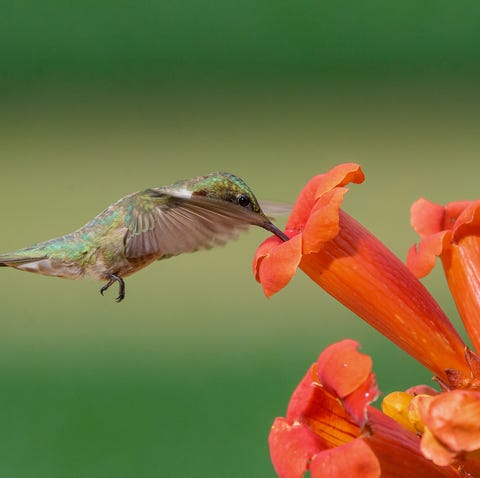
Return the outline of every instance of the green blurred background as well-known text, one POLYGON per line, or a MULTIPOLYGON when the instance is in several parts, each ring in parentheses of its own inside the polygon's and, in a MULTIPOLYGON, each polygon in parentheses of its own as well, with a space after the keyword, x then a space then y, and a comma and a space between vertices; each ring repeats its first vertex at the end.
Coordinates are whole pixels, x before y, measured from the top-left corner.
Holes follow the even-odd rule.
MULTIPOLYGON (((254 0, 210 2, 98 1, 67 2, 26 0, 2 3, 0 17, 0 72, 1 250, 6 251, 72 231, 121 196, 140 189, 218 170, 231 171, 243 177, 261 198, 293 202, 307 179, 341 162, 360 162, 367 176, 364 185, 352 187, 344 207, 403 258, 416 237, 409 227, 409 207, 420 195, 439 202, 478 197, 480 135, 479 94, 480 5, 470 1, 339 2, 254 0)), ((371 355, 383 393, 430 381, 430 374, 299 273, 286 289, 268 301, 251 275, 250 263, 257 246, 268 235, 262 230, 254 230, 226 247, 157 263, 127 280, 127 301, 114 304, 115 289, 100 297, 99 284, 89 281, 72 282, 1 269, 0 366, 0 477, 14 477, 274 477, 266 444, 272 419, 283 414, 296 383, 325 346, 347 336, 361 341, 363 351, 371 355)), ((459 320, 439 270, 425 282, 456 324, 459 320)))

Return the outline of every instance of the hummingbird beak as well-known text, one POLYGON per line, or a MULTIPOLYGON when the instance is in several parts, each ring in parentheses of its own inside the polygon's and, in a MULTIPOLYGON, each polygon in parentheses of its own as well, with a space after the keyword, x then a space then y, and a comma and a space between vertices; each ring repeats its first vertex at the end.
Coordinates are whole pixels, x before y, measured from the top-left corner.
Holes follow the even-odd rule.
POLYGON ((288 241, 289 237, 285 234, 272 223, 270 222, 266 222, 261 226, 265 229, 271 232, 278 237, 284 242, 288 241))

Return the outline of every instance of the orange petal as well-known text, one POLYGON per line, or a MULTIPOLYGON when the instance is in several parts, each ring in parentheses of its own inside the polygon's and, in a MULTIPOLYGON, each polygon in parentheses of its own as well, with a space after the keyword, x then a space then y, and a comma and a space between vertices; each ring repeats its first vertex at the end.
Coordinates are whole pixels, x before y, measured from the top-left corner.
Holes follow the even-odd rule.
POLYGON ((406 263, 408 268, 417 278, 421 278, 429 274, 434 267, 436 262, 436 258, 442 255, 450 246, 451 239, 452 235, 451 231, 442 231, 425 237, 417 246, 412 246, 408 253, 406 263))
POLYGON ((322 180, 317 185, 316 197, 319 197, 325 193, 337 187, 345 186, 346 184, 353 183, 359 184, 363 182, 365 178, 360 166, 354 163, 345 163, 336 166, 322 176, 322 180))
POLYGON ((421 238, 434 234, 443 230, 444 207, 435 203, 429 201, 423 198, 419 198, 411 207, 411 224, 413 228, 421 238))
POLYGON ((449 203, 445 207, 429 201, 423 198, 419 198, 411 207, 411 224, 413 228, 419 235, 422 238, 426 237, 444 230, 452 230, 457 219, 462 213, 471 203, 471 201, 460 201, 449 203))
POLYGON ((339 212, 344 196, 349 189, 344 188, 335 188, 319 197, 311 211, 310 215, 303 232, 303 254, 307 254, 315 252, 319 252, 322 248, 325 242, 333 239, 339 233, 339 212))
POLYGON ((343 406, 341 401, 316 382, 314 364, 309 370, 295 390, 291 398, 288 408, 286 418, 291 423, 297 422, 306 424, 315 435, 321 438, 328 447, 337 446, 351 441, 360 435, 360 427, 348 413, 343 406))
POLYGON ((364 181, 364 175, 359 165, 352 163, 345 163, 335 167, 326 173, 313 177, 302 190, 295 204, 286 226, 286 230, 301 231, 308 220, 316 199, 335 188, 343 186, 351 182, 360 183, 364 181))
POLYGON ((463 237, 467 235, 479 235, 480 231, 480 200, 475 201, 467 204, 459 216, 454 225, 453 228, 454 233, 453 240, 457 242, 463 237))
POLYGON ((319 382, 331 393, 333 393, 342 399, 356 390, 367 380, 372 370, 372 360, 370 356, 359 353, 357 349, 359 345, 355 340, 346 339, 328 346, 322 353, 319 358, 316 370, 319 382))
MULTIPOLYGON (((418 408, 423 421, 437 441, 441 443, 447 451, 456 453, 465 452, 471 452, 480 449, 480 392, 476 392, 460 390, 455 390, 440 394, 434 397, 419 397, 418 408)), ((433 450, 432 454, 433 460, 438 454, 438 450, 433 450)))
POLYGON ((292 231, 301 232, 304 226, 308 220, 312 209, 315 203, 318 186, 322 181, 324 174, 318 175, 309 180, 307 184, 302 189, 295 203, 286 225, 285 229, 292 231))
POLYGON ((445 467, 453 463, 456 455, 456 453, 450 450, 443 445, 431 432, 427 427, 423 434, 421 444, 421 450, 424 456, 429 459, 434 463, 439 466, 445 467))
POLYGON ((324 451, 313 457, 309 469, 312 478, 332 478, 347 477, 370 478, 376 478, 381 476, 381 470, 379 462, 377 458, 368 445, 362 439, 358 439, 351 442, 335 448, 324 451))
POLYGON ((299 423, 295 423, 291 424, 283 418, 277 418, 274 423, 270 432, 269 439, 269 444, 271 459, 277 473, 280 478, 302 478, 304 474, 308 469, 312 456, 314 456, 326 447, 323 441, 309 430, 306 425, 299 423))
POLYGON ((359 427, 363 427, 366 421, 366 414, 367 406, 378 398, 379 394, 375 378, 372 372, 372 361, 370 357, 357 351, 359 344, 353 340, 345 339, 326 348, 319 357, 315 371, 318 382, 327 391, 342 401, 345 411, 359 427))
POLYGON ((257 251, 254 259, 253 266, 254 271, 257 281, 261 282, 265 294, 268 298, 287 285, 295 273, 300 262, 301 258, 302 239, 301 235, 296 235, 286 242, 279 244, 278 238, 270 238, 263 242, 257 251))

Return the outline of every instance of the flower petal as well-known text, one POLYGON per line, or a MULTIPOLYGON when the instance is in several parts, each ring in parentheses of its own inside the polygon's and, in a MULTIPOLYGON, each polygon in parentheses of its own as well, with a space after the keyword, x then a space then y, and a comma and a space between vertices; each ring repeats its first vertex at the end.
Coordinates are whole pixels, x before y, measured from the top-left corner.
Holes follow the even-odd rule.
POLYGON ((355 340, 346 339, 339 342, 332 344, 323 351, 318 359, 317 370, 318 381, 330 392, 342 399, 356 390, 368 379, 372 369, 372 360, 370 356, 359 353, 357 349, 359 345, 355 340))
POLYGON ((285 418, 277 418, 274 422, 269 437, 269 444, 271 459, 277 473, 280 478, 301 478, 308 469, 311 457, 314 456, 326 447, 322 440, 310 431, 306 425, 299 423, 290 424, 285 418))
MULTIPOLYGON (((432 397, 418 397, 419 401, 417 405, 423 421, 437 441, 442 444, 448 454, 464 452, 471 452, 480 449, 480 392, 476 392, 460 390, 455 390, 432 397)), ((435 444, 435 449, 430 450, 433 460, 437 463, 444 462, 444 452, 440 453, 435 444)), ((424 448, 428 449, 427 444, 422 444, 424 448)))
POLYGON ((480 200, 478 200, 467 204, 466 206, 458 217, 453 228, 454 233, 453 240, 457 242, 463 237, 467 235, 479 235, 480 231, 480 200))
POLYGON ((285 287, 294 275, 301 260, 301 235, 296 235, 286 242, 279 244, 278 239, 274 237, 268 239, 261 244, 256 253, 253 263, 253 268, 256 279, 262 284, 265 295, 269 297, 285 287))
POLYGON ((303 254, 308 254, 320 251, 326 242, 335 238, 339 231, 339 211, 345 195, 348 189, 339 187, 325 193, 317 199, 306 224, 303 233, 303 254))
POLYGON ((450 231, 442 231, 426 237, 416 246, 415 245, 411 247, 408 253, 406 263, 410 271, 418 278, 424 277, 430 273, 434 267, 436 262, 436 258, 440 256, 450 245, 452 234, 450 231))
POLYGON ((366 421, 366 414, 367 406, 378 398, 379 394, 375 378, 372 372, 372 361, 370 357, 357 351, 358 343, 347 339, 331 345, 324 350, 319 358, 315 372, 319 383, 329 392, 341 400, 347 413, 359 427, 363 427, 366 421))
POLYGON ((411 224, 413 228, 421 238, 444 230, 443 223, 445 211, 443 206, 429 201, 423 198, 419 198, 411 207, 411 224))
POLYGON ((343 399, 343 404, 346 411, 353 419, 356 423, 362 427, 366 425, 368 417, 367 414, 368 404, 376 400, 379 396, 380 392, 377 386, 375 375, 371 373, 363 384, 351 394, 343 399))
POLYGON ((444 206, 431 202, 423 198, 419 198, 411 207, 411 224, 414 230, 418 233, 421 238, 437 233, 443 230, 449 230, 453 228, 456 221, 461 214, 472 202, 470 201, 459 201, 450 203, 444 206))
POLYGON ((429 459, 434 463, 439 466, 444 467, 450 465, 454 461, 456 454, 452 451, 447 448, 434 436, 428 428, 424 432, 422 437, 421 446, 421 450, 425 457, 429 459))
POLYGON ((317 198, 323 194, 333 189, 333 188, 345 186, 346 184, 353 183, 359 184, 363 182, 365 178, 362 169, 358 164, 352 163, 343 163, 334 167, 322 176, 322 180, 318 183, 317 187, 316 196, 317 198))
POLYGON ((360 427, 348 413, 344 407, 341 400, 327 391, 318 381, 316 374, 316 364, 313 364, 308 371, 292 395, 287 411, 286 419, 291 423, 300 422, 306 424, 315 435, 322 438, 329 447, 336 446, 349 442, 356 438, 360 432, 360 427))
POLYGON ((364 181, 364 175, 359 165, 354 163, 344 163, 336 166, 326 173, 318 175, 311 179, 303 189, 296 201, 293 209, 286 226, 286 229, 301 231, 308 220, 312 209, 317 198, 333 189, 337 187, 341 187, 351 182, 359 184, 364 181))
POLYGON ((380 477, 381 473, 380 465, 376 456, 367 444, 362 439, 358 439, 351 442, 335 448, 323 451, 312 458, 310 466, 311 478, 333 478, 344 477, 375 478, 380 477))

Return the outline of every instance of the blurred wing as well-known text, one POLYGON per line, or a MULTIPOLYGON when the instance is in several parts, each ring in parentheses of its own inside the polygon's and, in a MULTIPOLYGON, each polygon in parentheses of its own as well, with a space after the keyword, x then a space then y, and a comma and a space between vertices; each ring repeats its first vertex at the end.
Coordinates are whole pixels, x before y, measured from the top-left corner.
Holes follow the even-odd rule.
POLYGON ((290 214, 292 210, 293 206, 287 203, 267 201, 259 201, 260 206, 265 215, 271 219, 280 216, 290 214))
POLYGON ((127 258, 137 258, 148 255, 171 256, 224 244, 237 236, 239 232, 246 229, 253 224, 261 225, 266 222, 265 218, 239 206, 223 201, 202 196, 184 197, 178 197, 164 193, 159 190, 149 190, 139 194, 130 213, 127 217, 127 223, 128 231, 125 239, 126 253, 127 258))

